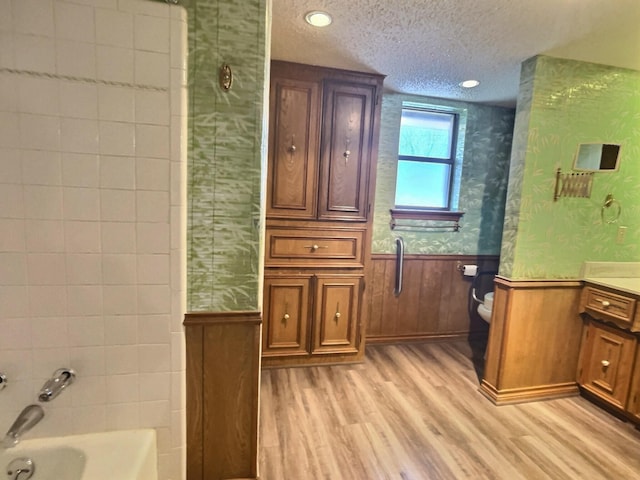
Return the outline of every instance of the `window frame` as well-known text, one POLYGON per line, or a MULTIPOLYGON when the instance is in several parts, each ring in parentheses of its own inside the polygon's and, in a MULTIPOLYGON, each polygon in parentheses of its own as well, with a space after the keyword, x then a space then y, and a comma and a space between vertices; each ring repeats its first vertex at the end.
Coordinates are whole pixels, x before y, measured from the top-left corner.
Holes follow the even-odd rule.
MULTIPOLYGON (((398 185, 396 180, 396 186, 394 194, 394 212, 408 211, 411 212, 452 212, 456 211, 452 207, 452 194, 453 196, 459 128, 460 114, 461 113, 447 109, 439 109, 434 105, 425 105, 422 107, 415 105, 403 105, 401 109, 401 119, 403 112, 408 110, 443 115, 447 115, 453 118, 449 156, 446 160, 442 158, 400 155, 398 145, 398 153, 397 157, 399 166, 399 161, 413 161, 422 163, 441 164, 450 165, 447 188, 447 197, 446 206, 442 207, 435 207, 404 205, 399 205, 395 203, 398 185)), ((420 218, 425 218, 421 214, 420 218)))

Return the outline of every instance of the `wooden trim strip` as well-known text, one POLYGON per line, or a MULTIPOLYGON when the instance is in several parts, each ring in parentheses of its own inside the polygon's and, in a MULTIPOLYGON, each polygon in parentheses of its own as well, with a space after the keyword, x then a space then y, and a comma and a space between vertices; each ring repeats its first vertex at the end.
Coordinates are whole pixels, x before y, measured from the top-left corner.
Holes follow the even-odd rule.
POLYGON ((574 280, 562 279, 543 279, 521 280, 512 280, 498 275, 495 278, 495 283, 499 284, 511 289, 545 288, 554 287, 552 288, 561 287, 565 287, 582 288, 584 282, 578 279, 574 280))
POLYGON ((184 326, 233 324, 240 324, 244 323, 251 324, 262 324, 262 314, 258 311, 237 311, 235 312, 189 312, 185 314, 185 318, 183 324, 184 326))
POLYGON ((479 391, 496 405, 503 405, 553 399, 579 395, 580 391, 577 383, 573 382, 551 385, 499 390, 483 379, 479 391))
POLYGON ((480 332, 470 331, 464 331, 460 332, 424 334, 387 335, 367 336, 366 340, 368 344, 409 343, 428 341, 447 341, 466 340, 471 335, 477 334, 480 332))
MULTIPOLYGON (((407 260, 441 261, 452 260, 468 261, 483 260, 499 260, 499 255, 475 255, 453 254, 405 254, 404 257, 407 260)), ((371 260, 395 260, 397 254, 388 254, 371 254, 371 260)))

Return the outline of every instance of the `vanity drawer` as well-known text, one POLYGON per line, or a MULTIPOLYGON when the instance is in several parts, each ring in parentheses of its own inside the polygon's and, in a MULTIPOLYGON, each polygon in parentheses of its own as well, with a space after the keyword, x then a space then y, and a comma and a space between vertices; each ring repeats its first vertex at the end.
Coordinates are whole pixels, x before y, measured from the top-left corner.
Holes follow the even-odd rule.
POLYGON ((632 325, 636 304, 636 299, 619 295, 606 291, 591 287, 586 287, 585 308, 593 312, 601 314, 605 319, 607 318, 624 322, 632 325))
POLYGON ((268 228, 266 234, 266 256, 265 263, 269 266, 312 266, 363 267, 363 255, 362 248, 364 232, 360 230, 320 230, 268 228))

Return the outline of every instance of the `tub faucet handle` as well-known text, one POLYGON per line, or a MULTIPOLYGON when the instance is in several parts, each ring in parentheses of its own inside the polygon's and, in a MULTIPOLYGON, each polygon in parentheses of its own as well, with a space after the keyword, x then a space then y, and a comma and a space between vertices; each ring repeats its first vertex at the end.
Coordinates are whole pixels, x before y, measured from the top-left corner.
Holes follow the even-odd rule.
POLYGON ((76 374, 73 369, 66 368, 62 368, 55 371, 50 379, 45 382, 39 393, 38 397, 40 402, 48 402, 57 397, 62 391, 62 390, 75 381, 76 374))

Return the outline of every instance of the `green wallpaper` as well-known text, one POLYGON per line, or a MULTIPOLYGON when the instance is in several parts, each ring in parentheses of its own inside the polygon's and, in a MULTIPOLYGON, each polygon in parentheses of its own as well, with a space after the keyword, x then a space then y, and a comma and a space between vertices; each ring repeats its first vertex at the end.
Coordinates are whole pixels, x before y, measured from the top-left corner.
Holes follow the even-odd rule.
POLYGON ((405 251, 409 254, 499 254, 502 230, 514 117, 514 111, 510 109, 424 97, 391 93, 384 93, 383 98, 377 176, 372 253, 395 253, 395 238, 402 236, 405 242, 405 251), (460 179, 460 189, 454 192, 454 201, 465 214, 461 221, 462 229, 458 232, 451 232, 390 229, 390 209, 394 207, 397 158, 402 102, 426 103, 443 106, 460 112, 460 124, 464 134, 459 139, 458 159, 463 163, 456 173, 460 179))
POLYGON ((578 278, 582 261, 640 261, 640 130, 640 72, 593 64, 541 56, 531 59, 524 64, 516 123, 507 207, 508 214, 503 242, 500 274, 515 279, 578 278), (560 167, 564 173, 571 170, 577 144, 591 142, 622 144, 620 169, 616 172, 600 172, 595 174, 591 198, 561 198, 554 203, 555 170, 560 167), (623 208, 618 224, 608 225, 601 222, 601 206, 608 193, 612 193, 623 208), (618 225, 628 226, 624 245, 615 244, 618 225))
POLYGON ((266 64, 267 11, 266 0, 191 0, 184 2, 189 18, 189 139, 188 150, 189 172, 188 253, 188 311, 219 311, 254 310, 258 308, 260 273, 260 213, 264 95, 266 64), (225 93, 218 85, 218 69, 224 62, 231 66, 234 76, 232 89, 225 93))

